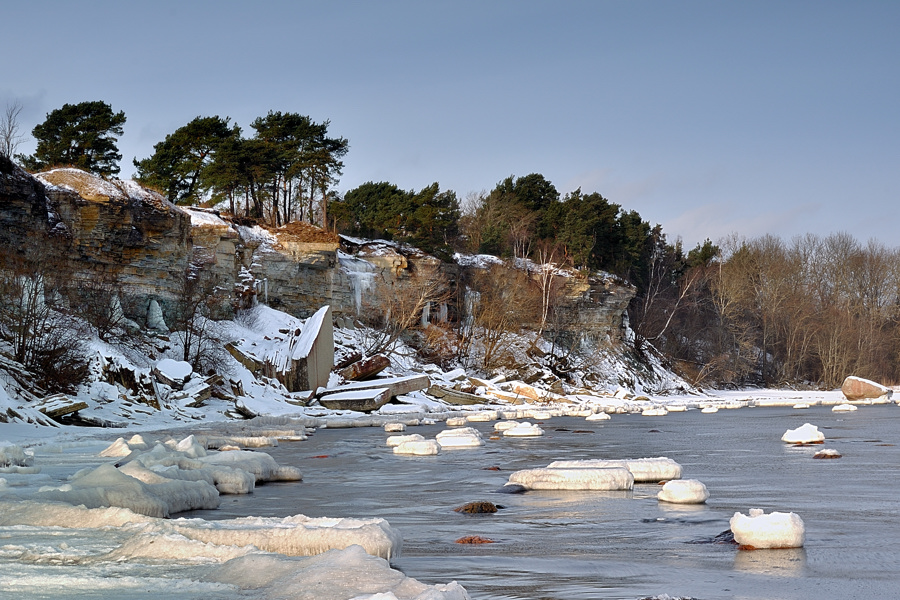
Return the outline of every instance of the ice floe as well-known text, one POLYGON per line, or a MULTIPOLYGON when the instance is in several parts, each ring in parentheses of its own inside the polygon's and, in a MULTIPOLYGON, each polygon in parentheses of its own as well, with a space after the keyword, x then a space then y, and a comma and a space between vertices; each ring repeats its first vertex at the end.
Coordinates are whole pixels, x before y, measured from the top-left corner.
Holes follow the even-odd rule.
POLYGON ((509 476, 508 484, 518 485, 531 490, 574 490, 607 491, 632 490, 634 482, 634 477, 630 471, 623 467, 597 468, 551 468, 524 469, 513 473, 509 476))
POLYGON ((790 429, 785 432, 781 439, 784 442, 792 444, 814 444, 823 443, 825 439, 824 433, 820 432, 817 427, 809 423, 803 425, 793 430, 790 429))
POLYGON ((441 432, 436 435, 436 440, 442 449, 449 448, 475 447, 485 445, 479 430, 469 427, 455 429, 448 429, 441 432))
POLYGON ((730 519, 730 527, 736 542, 742 546, 757 549, 782 548, 796 548, 804 546, 805 526, 801 518, 794 513, 773 512, 766 515, 762 509, 750 509, 749 516, 738 512, 730 519))
POLYGON ((599 469, 619 467, 624 468, 633 474, 634 481, 638 483, 650 483, 681 478, 683 469, 681 465, 672 459, 665 457, 658 457, 654 458, 647 458, 616 460, 605 460, 599 459, 554 461, 547 467, 553 469, 588 469, 592 468, 599 469))
POLYGON ((656 494, 659 500, 665 502, 683 504, 700 504, 705 502, 709 497, 707 486, 698 480, 692 479, 685 480, 674 480, 666 482, 661 490, 656 494))
POLYGON ((503 430, 503 435, 507 437, 534 437, 541 436, 545 433, 538 425, 525 421, 526 422, 519 423, 513 427, 503 430))
POLYGON ((403 454, 425 456, 436 455, 440 453, 442 446, 435 440, 409 440, 401 442, 392 448, 395 454, 403 454))

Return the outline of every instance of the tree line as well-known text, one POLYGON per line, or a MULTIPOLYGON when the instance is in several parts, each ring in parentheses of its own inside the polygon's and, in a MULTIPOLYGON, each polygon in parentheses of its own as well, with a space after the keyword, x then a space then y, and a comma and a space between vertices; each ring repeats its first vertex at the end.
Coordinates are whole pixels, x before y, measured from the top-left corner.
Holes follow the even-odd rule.
MULTIPOLYGON (((249 138, 227 117, 197 117, 156 143, 152 156, 134 162, 139 180, 178 204, 218 206, 237 217, 248 217, 276 226, 301 219, 347 235, 387 239, 408 243, 450 261, 454 252, 478 253, 571 266, 585 273, 603 270, 633 283, 638 291, 628 310, 637 352, 659 350, 688 378, 699 384, 769 385, 803 381, 834 386, 851 373, 888 382, 898 381, 897 360, 900 355, 900 253, 873 242, 864 245, 845 234, 800 237, 786 242, 770 235, 754 239, 728 238, 715 244, 709 240, 686 252, 678 240, 670 244, 661 228, 595 192, 572 191, 562 196, 542 174, 506 177, 488 192, 470 195, 463 201, 436 182, 420 190, 404 190, 391 182, 367 182, 339 196, 334 190, 350 145, 346 139, 329 137, 329 121, 318 123, 304 115, 271 111, 253 121, 249 138)), ((125 117, 103 102, 86 102, 52 111, 32 132, 38 143, 34 156, 16 156, 30 170, 70 164, 108 177, 119 173, 116 137, 121 135, 125 117)), ((0 124, 0 152, 11 157, 22 138, 16 120, 22 105, 12 104, 0 124)), ((546 300, 537 321, 546 322, 549 314, 546 300)))

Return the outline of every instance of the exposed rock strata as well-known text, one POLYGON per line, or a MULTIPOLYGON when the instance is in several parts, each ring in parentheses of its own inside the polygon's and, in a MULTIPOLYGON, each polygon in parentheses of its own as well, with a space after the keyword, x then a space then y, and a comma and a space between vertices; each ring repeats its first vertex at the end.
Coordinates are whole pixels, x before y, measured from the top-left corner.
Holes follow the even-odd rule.
MULTIPOLYGON (((236 223, 210 210, 177 208, 158 194, 129 181, 108 180, 74 169, 57 169, 33 177, 8 161, 0 161, 0 246, 7 249, 20 249, 31 232, 63 232, 66 242, 65 255, 76 273, 113 276, 117 286, 134 301, 125 304, 126 315, 145 325, 149 305, 155 299, 168 319, 183 282, 185 270, 192 264, 211 273, 220 289, 235 291, 236 305, 252 303, 256 298, 298 317, 306 318, 327 303, 339 325, 348 324, 366 309, 365 299, 419 273, 439 268, 452 288, 460 278, 462 267, 446 264, 415 249, 389 243, 341 238, 309 226, 291 226, 275 229, 236 223)), ((563 309, 566 314, 565 342, 587 348, 622 342, 624 335, 623 315, 635 289, 609 277, 564 277, 563 309)), ((454 319, 453 306, 431 307, 431 319, 454 319)))

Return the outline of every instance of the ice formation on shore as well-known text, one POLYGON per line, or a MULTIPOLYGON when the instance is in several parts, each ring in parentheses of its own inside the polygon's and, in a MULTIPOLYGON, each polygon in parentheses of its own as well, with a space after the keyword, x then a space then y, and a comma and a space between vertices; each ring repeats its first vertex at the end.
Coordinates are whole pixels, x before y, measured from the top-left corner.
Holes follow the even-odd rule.
POLYGON ((766 515, 762 509, 751 509, 748 516, 738 512, 730 519, 730 527, 736 542, 742 546, 752 549, 797 548, 804 546, 805 526, 801 518, 793 512, 789 513, 775 512, 766 515))

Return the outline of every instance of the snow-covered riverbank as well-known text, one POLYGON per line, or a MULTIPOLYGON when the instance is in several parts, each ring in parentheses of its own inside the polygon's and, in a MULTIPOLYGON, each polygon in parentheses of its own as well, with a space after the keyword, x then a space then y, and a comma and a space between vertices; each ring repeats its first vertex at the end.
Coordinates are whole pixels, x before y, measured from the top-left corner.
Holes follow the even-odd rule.
MULTIPOLYGON (((372 415, 295 406, 295 418, 270 417, 241 422, 216 421, 214 410, 187 428, 183 422, 167 422, 163 414, 127 431, 76 427, 49 428, 23 424, 0 424, 0 443, 7 463, 0 474, 0 536, 4 537, 0 558, 5 564, 0 584, 24 598, 45 594, 79 598, 118 598, 140 595, 149 590, 170 597, 240 598, 247 593, 269 598, 305 598, 454 599, 467 597, 466 592, 451 580, 435 585, 421 584, 392 569, 388 560, 402 554, 401 537, 389 522, 366 514, 308 519, 302 516, 219 520, 158 518, 123 508, 78 508, 72 505, 47 503, 50 498, 63 499, 79 486, 77 474, 99 467, 123 466, 124 477, 141 476, 133 464, 141 457, 140 444, 149 454, 155 440, 161 441, 156 462, 146 461, 146 470, 165 476, 165 468, 191 468, 189 461, 200 457, 172 460, 172 452, 229 455, 213 448, 250 447, 260 459, 269 443, 303 448, 307 432, 365 426, 382 428, 387 423, 403 423, 407 434, 416 432, 417 425, 446 427, 448 418, 457 424, 490 427, 495 419, 540 419, 545 429, 561 416, 587 421, 591 415, 614 413, 602 427, 615 428, 617 420, 626 419, 655 428, 664 427, 667 418, 691 419, 705 429, 716 430, 716 420, 765 407, 811 406, 819 412, 846 402, 840 392, 756 390, 711 394, 705 397, 607 398, 604 405, 541 404, 508 406, 452 407, 429 401, 391 405, 372 415), (709 407, 741 409, 720 415, 701 412, 709 407), (665 409, 648 413, 648 408, 665 409)), ((83 496, 71 495, 73 505, 84 502, 83 496)), ((145 506, 130 496, 133 507, 145 506)), ((804 414, 798 407, 791 414, 804 414)))

